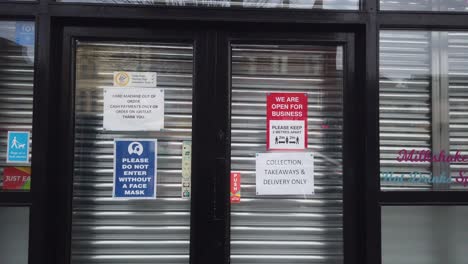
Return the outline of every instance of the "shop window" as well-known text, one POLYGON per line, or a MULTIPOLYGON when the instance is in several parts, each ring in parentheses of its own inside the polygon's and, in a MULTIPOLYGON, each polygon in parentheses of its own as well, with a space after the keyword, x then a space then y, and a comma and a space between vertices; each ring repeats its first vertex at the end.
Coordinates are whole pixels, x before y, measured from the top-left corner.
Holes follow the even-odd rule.
MULTIPOLYGON (((232 45, 231 145, 231 187, 240 181, 238 196, 231 189, 231 264, 246 263, 293 263, 297 264, 314 263, 343 263, 343 203, 342 199, 343 181, 342 161, 343 141, 343 48, 338 46, 251 45, 232 45), (306 118, 299 117, 298 120, 306 120, 307 124, 305 132, 307 139, 305 147, 299 130, 290 131, 293 127, 272 128, 267 133, 267 122, 271 123, 275 115, 272 109, 300 109, 292 105, 283 107, 268 103, 268 97, 274 96, 274 100, 282 94, 293 100, 294 96, 306 96, 306 118), (306 153, 313 154, 314 182, 314 195, 306 182, 298 182, 295 175, 285 177, 296 181, 295 185, 287 187, 289 182, 277 182, 282 178, 280 170, 297 171, 304 174, 303 168, 288 160, 301 160, 300 155, 306 153), (263 164, 258 155, 271 158, 265 168, 275 172, 256 171, 263 164), (299 141, 297 136, 281 136, 298 131, 299 141), (273 160, 286 161, 280 164, 270 162, 273 160), (271 121, 266 117, 271 114, 271 121), (279 135, 277 142, 274 135, 279 135)), ((281 114, 279 125, 284 124, 295 118, 285 117, 281 114)), ((292 113, 288 110, 284 114, 292 113)))
POLYGON ((308 9, 325 10, 330 9, 353 10, 359 10, 359 0, 142 0, 66 0, 57 0, 60 2, 87 2, 105 4, 127 4, 150 5, 186 6, 199 7, 227 7, 262 8, 280 8, 303 9, 308 9))
POLYGON ((467 190, 468 186, 468 102, 467 76, 468 64, 468 33, 460 32, 382 30, 380 36, 380 171, 382 190, 467 190))
POLYGON ((447 11, 468 12, 468 2, 464 0, 408 0, 380 0, 380 10, 392 10, 415 11, 447 11))
POLYGON ((5 264, 28 264, 28 259, 29 223, 29 207, 0 207, 0 263, 5 264))
POLYGON ((187 177, 183 162, 190 164, 189 149, 183 150, 192 140, 192 93, 193 49, 191 44, 161 43, 87 42, 78 41, 76 52, 75 131, 75 143, 71 263, 189 263, 190 215, 190 195, 182 191, 182 179, 187 177), (123 138, 143 144, 141 150, 137 144, 131 144, 120 153, 114 140, 123 138), (126 165, 135 167, 127 170, 130 174, 122 173, 123 167, 114 162, 122 161, 119 155, 133 154, 126 165), (156 145, 149 148, 142 140, 157 140, 156 145), (129 161, 140 157, 150 160, 157 154, 156 161, 129 161), (162 92, 164 97, 160 100, 150 98, 158 98, 162 92), (155 153, 145 156, 149 149, 155 153), (120 184, 120 180, 126 180, 127 185, 120 184), (151 186, 156 182, 155 191, 151 186), (153 171, 144 166, 153 167, 153 171), (135 122, 142 119, 146 122, 135 122), (112 93, 110 97, 104 93, 112 93))
POLYGON ((33 22, 19 21, 0 21, 0 191, 27 191, 30 189, 31 161, 31 154, 32 144, 31 140, 33 109, 34 52, 34 42, 35 38, 33 22))
POLYGON ((466 251, 467 243, 466 238, 468 234, 467 228, 468 226, 465 220, 468 216, 468 208, 465 206, 383 206, 382 211, 382 264, 404 264, 408 263, 417 264, 437 264, 444 263, 459 264, 466 263, 466 251))

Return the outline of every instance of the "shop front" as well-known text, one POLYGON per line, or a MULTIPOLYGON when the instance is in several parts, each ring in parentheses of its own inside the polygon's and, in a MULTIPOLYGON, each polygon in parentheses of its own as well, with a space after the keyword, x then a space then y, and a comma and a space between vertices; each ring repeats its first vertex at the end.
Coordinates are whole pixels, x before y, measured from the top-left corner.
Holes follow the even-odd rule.
POLYGON ((444 263, 462 264, 466 235, 468 161, 468 76, 468 4, 463 2, 391 1, 324 0, 298 1, 51 1, 0 2, 0 261, 6 264, 148 264, 192 264, 207 263, 260 264, 444 263))

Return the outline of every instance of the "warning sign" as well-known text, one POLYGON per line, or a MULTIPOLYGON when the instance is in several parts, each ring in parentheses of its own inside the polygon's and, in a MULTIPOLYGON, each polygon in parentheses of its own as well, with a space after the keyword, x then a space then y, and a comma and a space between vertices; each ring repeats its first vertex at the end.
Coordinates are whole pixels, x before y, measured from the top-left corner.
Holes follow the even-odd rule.
POLYGON ((152 199, 156 198, 156 187, 157 177, 156 173, 157 169, 156 163, 157 157, 157 139, 115 139, 114 152, 114 175, 113 198, 140 199, 152 199))
POLYGON ((307 148, 307 94, 303 93, 271 93, 267 95, 267 150, 301 150, 307 148))

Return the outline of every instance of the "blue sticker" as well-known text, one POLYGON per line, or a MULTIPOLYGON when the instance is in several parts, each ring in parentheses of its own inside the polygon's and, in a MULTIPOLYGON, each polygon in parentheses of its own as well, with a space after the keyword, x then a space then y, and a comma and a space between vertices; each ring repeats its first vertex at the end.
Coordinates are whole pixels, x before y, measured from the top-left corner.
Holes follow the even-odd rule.
POLYGON ((156 198, 156 176, 157 168, 156 164, 157 158, 157 139, 116 139, 114 143, 114 175, 113 198, 140 199, 149 199, 156 198))
POLYGON ((15 40, 18 45, 29 46, 34 46, 35 38, 35 27, 34 22, 16 22, 16 31, 15 40))
POLYGON ((29 136, 30 136, 29 132, 19 131, 8 131, 7 152, 7 163, 29 163, 29 136))

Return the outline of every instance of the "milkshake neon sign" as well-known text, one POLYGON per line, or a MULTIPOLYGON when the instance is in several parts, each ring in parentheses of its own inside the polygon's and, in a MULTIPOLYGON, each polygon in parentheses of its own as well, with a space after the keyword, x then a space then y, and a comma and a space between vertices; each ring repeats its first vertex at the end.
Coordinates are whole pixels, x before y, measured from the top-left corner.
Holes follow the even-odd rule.
POLYGON ((456 151, 455 155, 447 154, 442 149, 438 155, 436 154, 433 155, 430 150, 422 150, 418 151, 414 149, 411 150, 403 149, 399 151, 397 159, 398 162, 445 162, 449 163, 460 162, 468 162, 468 155, 461 155, 460 151, 456 151))
MULTIPOLYGON (((451 163, 468 163, 468 155, 462 155, 459 150, 453 155, 444 151, 440 151, 438 154, 434 154, 429 150, 401 149, 398 153, 396 160, 403 163, 410 162, 428 162, 451 163)), ((381 180, 386 182, 399 183, 426 183, 428 184, 440 183, 452 184, 452 177, 442 172, 441 175, 424 174, 416 171, 406 174, 395 175, 394 172, 386 171, 388 172, 381 172, 381 180)), ((468 171, 466 172, 460 169, 458 176, 454 177, 456 183, 460 184, 467 187, 468 183, 468 171)))

